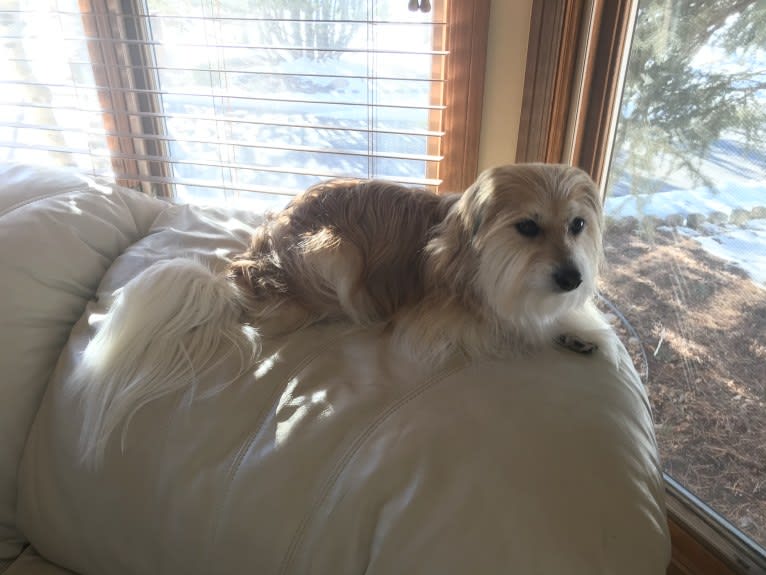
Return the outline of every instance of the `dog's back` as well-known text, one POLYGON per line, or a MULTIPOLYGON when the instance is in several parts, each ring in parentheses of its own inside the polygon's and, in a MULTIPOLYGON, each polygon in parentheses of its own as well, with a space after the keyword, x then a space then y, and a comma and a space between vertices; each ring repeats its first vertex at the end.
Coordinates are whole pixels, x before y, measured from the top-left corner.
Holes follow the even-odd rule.
POLYGON ((335 180, 314 186, 293 200, 285 210, 274 216, 255 234, 250 249, 232 265, 233 276, 250 297, 254 315, 269 314, 275 305, 293 304, 321 317, 351 317, 356 323, 367 324, 388 319, 400 308, 418 301, 423 296, 422 265, 423 250, 431 229, 444 218, 457 196, 443 196, 385 181, 335 180))

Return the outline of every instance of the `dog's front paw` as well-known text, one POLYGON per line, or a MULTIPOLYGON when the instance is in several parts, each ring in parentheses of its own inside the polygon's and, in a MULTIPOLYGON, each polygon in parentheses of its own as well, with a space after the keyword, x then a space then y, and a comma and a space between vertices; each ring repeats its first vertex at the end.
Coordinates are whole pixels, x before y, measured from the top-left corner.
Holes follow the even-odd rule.
POLYGON ((581 354, 589 355, 599 348, 595 343, 585 341, 573 335, 562 334, 555 339, 555 342, 559 345, 574 352, 581 354))

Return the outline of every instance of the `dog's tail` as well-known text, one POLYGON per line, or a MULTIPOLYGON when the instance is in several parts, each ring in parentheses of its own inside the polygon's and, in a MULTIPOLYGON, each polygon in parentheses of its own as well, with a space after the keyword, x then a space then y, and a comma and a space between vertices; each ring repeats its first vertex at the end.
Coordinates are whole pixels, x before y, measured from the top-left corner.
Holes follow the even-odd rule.
POLYGON ((237 287, 223 276, 194 261, 178 259, 165 261, 152 265, 115 293, 116 298, 95 336, 88 344, 72 378, 72 385, 80 397, 84 411, 80 445, 83 462, 98 466, 102 461, 107 443, 113 433, 122 425, 122 448, 131 418, 143 405, 168 394, 185 388, 193 399, 198 378, 232 353, 240 354, 240 372, 215 390, 235 380, 251 364, 258 352, 256 332, 242 323, 241 297, 237 287))

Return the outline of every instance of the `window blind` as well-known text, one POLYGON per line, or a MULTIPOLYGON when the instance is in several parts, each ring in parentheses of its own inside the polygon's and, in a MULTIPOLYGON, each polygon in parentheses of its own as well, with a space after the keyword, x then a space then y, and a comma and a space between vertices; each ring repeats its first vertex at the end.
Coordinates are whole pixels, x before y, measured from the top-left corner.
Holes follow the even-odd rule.
POLYGON ((448 20, 445 1, 434 2, 429 12, 408 9, 407 0, 343 2, 324 0, 309 3, 286 0, 199 0, 63 0, 32 3, 0 0, 0 35, 5 69, 0 77, 0 160, 56 162, 160 195, 174 195, 182 200, 212 202, 236 198, 274 204, 318 181, 337 176, 390 179, 415 185, 439 187, 445 133, 448 20))

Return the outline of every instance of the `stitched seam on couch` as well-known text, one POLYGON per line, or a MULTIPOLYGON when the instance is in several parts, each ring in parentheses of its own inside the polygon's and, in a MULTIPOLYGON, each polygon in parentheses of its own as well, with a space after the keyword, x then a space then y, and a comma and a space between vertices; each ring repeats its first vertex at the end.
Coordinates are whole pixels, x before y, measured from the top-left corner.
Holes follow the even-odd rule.
POLYGON ((451 367, 446 367, 432 375, 424 382, 409 393, 390 404, 354 441, 338 462, 333 472, 329 475, 321 489, 319 497, 304 516, 292 540, 278 572, 282 575, 287 574, 296 555, 298 550, 303 542, 304 536, 309 524, 326 502, 330 492, 345 469, 361 448, 375 431, 387 420, 401 409, 452 375, 469 367, 472 363, 465 361, 451 367))
POLYGON ((225 479, 225 490, 216 507, 210 533, 210 546, 206 553, 205 560, 209 567, 209 572, 213 572, 212 565, 212 551, 217 545, 218 533, 220 529, 223 507, 228 499, 235 479, 239 472, 245 457, 262 431, 269 414, 274 411, 288 382, 294 379, 308 365, 346 334, 341 333, 332 337, 306 356, 288 373, 287 377, 280 381, 274 388, 269 398, 257 418, 255 428, 243 442, 230 466, 225 479))

